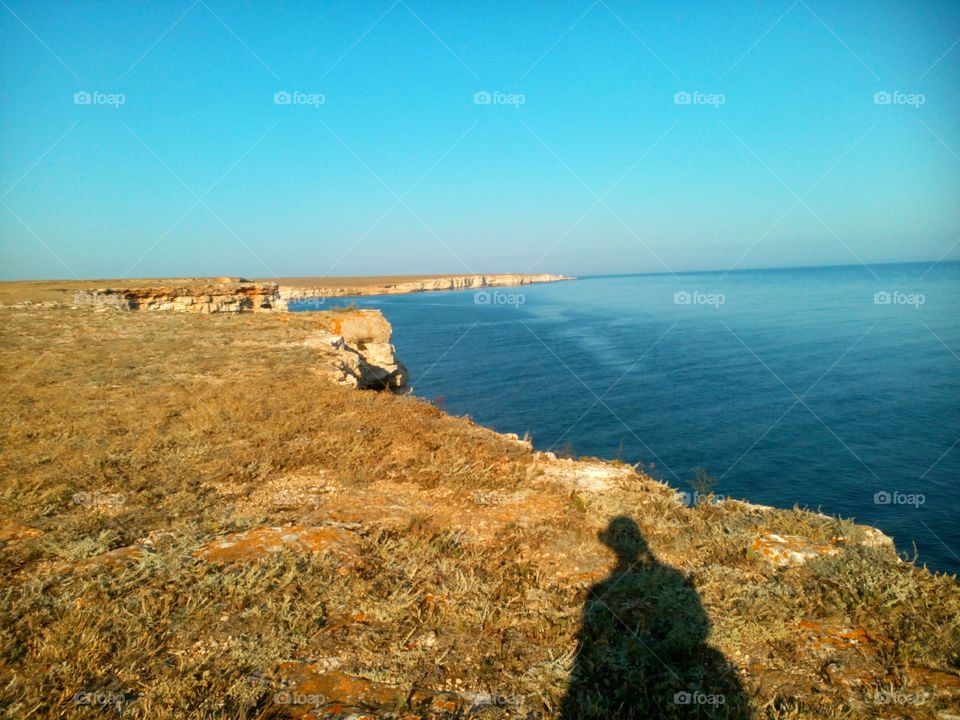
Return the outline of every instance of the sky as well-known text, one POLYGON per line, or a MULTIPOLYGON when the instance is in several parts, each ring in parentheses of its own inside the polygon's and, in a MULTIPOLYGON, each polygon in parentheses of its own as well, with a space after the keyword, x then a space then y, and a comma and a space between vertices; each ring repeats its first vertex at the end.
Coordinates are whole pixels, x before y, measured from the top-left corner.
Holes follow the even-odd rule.
POLYGON ((510 272, 595 274, 960 259, 960 6, 955 2, 902 1, 628 2, 617 0, 457 3, 421 0, 102 2, 0 2, 0 277, 7 279, 237 275, 252 277, 510 272))

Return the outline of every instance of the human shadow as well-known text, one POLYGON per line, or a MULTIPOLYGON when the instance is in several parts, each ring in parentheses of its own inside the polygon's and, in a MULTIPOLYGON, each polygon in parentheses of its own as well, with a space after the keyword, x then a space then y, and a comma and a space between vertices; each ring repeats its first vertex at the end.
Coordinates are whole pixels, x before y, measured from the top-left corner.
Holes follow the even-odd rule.
POLYGON ((563 720, 622 718, 638 719, 671 718, 751 718, 747 701, 733 668, 720 652, 706 645, 710 624, 695 587, 680 572, 657 561, 649 549, 636 523, 628 516, 618 516, 597 537, 618 555, 617 565, 607 578, 592 587, 585 602, 572 675, 560 715, 563 720))

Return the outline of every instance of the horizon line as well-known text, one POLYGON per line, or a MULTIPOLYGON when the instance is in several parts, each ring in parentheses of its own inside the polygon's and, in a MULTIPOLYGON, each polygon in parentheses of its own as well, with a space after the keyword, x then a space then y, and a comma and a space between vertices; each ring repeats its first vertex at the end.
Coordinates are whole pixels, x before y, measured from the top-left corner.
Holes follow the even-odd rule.
POLYGON ((479 275, 551 275, 572 279, 622 277, 644 275, 658 276, 662 275, 703 274, 717 273, 726 274, 767 271, 844 268, 859 267, 865 268, 894 265, 928 265, 932 267, 943 264, 960 263, 960 258, 952 259, 934 260, 886 261, 867 263, 849 263, 814 265, 792 265, 740 268, 687 269, 676 271, 646 271, 568 275, 564 273, 538 272, 523 272, 424 273, 392 274, 311 275, 263 277, 249 277, 242 275, 178 275, 135 277, 112 277, 50 278, 37 277, 29 278, 0 278, 0 282, 61 282, 65 283, 78 282, 144 280, 181 280, 194 279, 201 280, 236 277, 248 282, 269 282, 287 279, 318 279, 335 280, 340 279, 469 277, 479 275))

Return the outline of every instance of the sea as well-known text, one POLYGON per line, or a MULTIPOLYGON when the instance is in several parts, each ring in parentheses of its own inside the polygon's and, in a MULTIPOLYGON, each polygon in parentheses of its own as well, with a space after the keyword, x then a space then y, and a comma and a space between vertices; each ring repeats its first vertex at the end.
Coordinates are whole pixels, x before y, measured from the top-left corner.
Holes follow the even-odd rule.
POLYGON ((529 435, 537 450, 642 463, 643 470, 689 494, 694 475, 704 471, 715 480, 715 494, 783 508, 798 506, 874 526, 893 537, 902 557, 943 573, 960 570, 960 262, 601 276, 527 286, 337 299, 301 304, 294 310, 328 309, 344 302, 381 309, 392 325, 397 355, 409 369, 412 391, 454 415, 465 415, 498 431, 529 435))

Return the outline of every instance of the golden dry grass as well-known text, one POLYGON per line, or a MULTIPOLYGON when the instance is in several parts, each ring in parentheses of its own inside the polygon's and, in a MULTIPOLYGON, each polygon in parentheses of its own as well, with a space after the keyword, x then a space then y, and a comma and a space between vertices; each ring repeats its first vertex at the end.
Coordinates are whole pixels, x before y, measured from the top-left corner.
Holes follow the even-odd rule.
MULTIPOLYGON (((306 710, 274 703, 277 692, 291 687, 290 668, 306 662, 366 681, 367 694, 396 696, 392 706, 368 709, 379 716, 421 712, 412 689, 491 694, 507 700, 479 711, 483 717, 552 717, 560 713, 576 662, 599 655, 596 638, 612 643, 608 653, 632 674, 651 673, 640 702, 663 717, 935 717, 958 703, 960 664, 960 593, 955 580, 898 562, 890 551, 860 546, 863 528, 813 513, 752 508, 734 503, 683 508, 666 487, 625 467, 601 492, 579 489, 550 474, 552 462, 513 441, 411 397, 357 391, 332 385, 318 369, 322 357, 302 339, 331 320, 324 314, 185 315, 180 314, 0 309, 3 413, 0 501, 2 711, 9 717, 89 717, 95 709, 74 701, 79 691, 122 708, 125 718, 254 717, 306 710), (623 576, 618 609, 688 682, 713 663, 731 663, 726 686, 740 688, 724 707, 678 707, 666 693, 675 686, 643 648, 615 644, 614 635, 626 637, 614 618, 593 622, 590 650, 575 658, 590 587, 623 576), (780 571, 748 553, 751 541, 767 530, 837 544, 838 554, 780 571), (617 574, 614 555, 596 537, 617 516, 632 517, 654 558, 647 574, 617 574), (245 556, 238 562, 212 562, 203 550, 246 531, 297 540, 245 556), (930 691, 907 706, 876 701, 887 690, 900 701, 930 691), (654 616, 671 628, 644 627, 654 616)), ((604 718, 618 711, 600 676, 580 682, 584 713, 604 718)))

